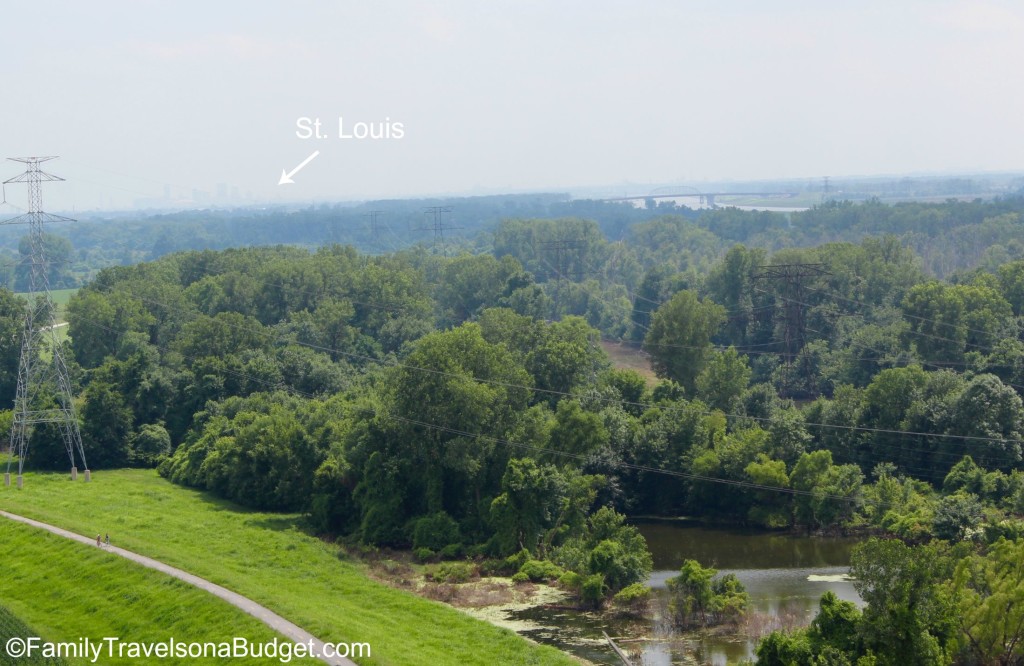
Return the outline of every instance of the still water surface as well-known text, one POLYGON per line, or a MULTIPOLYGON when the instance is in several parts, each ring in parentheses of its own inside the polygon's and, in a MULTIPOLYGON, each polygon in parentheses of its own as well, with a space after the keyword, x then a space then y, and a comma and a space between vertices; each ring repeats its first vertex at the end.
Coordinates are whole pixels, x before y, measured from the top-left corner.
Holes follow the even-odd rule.
MULTIPOLYGON (((851 582, 841 579, 848 569, 851 549, 857 542, 855 538, 788 535, 754 530, 711 528, 681 521, 636 522, 647 541, 653 557, 654 569, 649 583, 660 597, 655 605, 664 603, 666 579, 677 574, 684 559, 695 559, 724 573, 734 573, 745 586, 751 598, 751 609, 776 617, 785 615, 805 623, 814 617, 821 594, 830 589, 842 599, 860 602, 851 582)), ((624 642, 622 647, 641 652, 644 666, 702 663, 722 665, 753 656, 755 641, 739 637, 677 635, 660 620, 635 621, 617 620, 566 609, 533 608, 513 614, 515 619, 528 620, 545 628, 523 632, 538 642, 551 644, 597 663, 620 664, 603 641, 601 630, 618 637, 646 637, 652 640, 635 643, 624 642)))

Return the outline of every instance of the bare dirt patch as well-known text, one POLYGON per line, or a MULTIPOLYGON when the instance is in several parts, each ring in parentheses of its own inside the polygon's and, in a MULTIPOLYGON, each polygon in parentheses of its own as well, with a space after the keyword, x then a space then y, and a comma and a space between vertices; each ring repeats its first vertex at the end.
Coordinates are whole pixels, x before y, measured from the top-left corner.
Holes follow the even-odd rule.
POLYGON ((652 368, 649 355, 641 349, 639 345, 635 343, 601 340, 601 346, 611 359, 615 368, 634 370, 642 374, 650 387, 657 384, 658 380, 652 368))

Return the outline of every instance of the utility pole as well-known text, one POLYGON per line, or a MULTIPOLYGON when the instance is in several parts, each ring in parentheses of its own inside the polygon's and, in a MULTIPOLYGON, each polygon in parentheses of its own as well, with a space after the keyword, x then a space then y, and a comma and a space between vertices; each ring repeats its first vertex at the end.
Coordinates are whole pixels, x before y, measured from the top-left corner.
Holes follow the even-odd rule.
POLYGON ((454 227, 446 224, 444 216, 450 215, 453 209, 451 206, 432 206, 424 209, 425 215, 430 216, 431 220, 425 225, 414 231, 432 231, 434 235, 434 246, 437 247, 439 243, 443 252, 447 257, 447 250, 444 244, 444 231, 459 229, 462 227, 454 227))
POLYGON ((17 487, 23 486, 23 469, 30 437, 36 424, 53 423, 58 427, 70 460, 72 481, 78 478, 76 455, 80 458, 86 482, 91 478, 86 461, 63 350, 56 325, 56 311, 49 288, 48 275, 48 262, 43 244, 43 225, 49 222, 74 220, 42 212, 41 183, 64 179, 40 170, 40 164, 55 157, 8 158, 26 165, 25 173, 8 180, 4 184, 27 183, 29 210, 23 215, 7 220, 2 224, 29 224, 30 255, 29 290, 20 359, 5 485, 10 487, 12 463, 16 454, 18 462, 17 487), (45 350, 51 351, 52 363, 45 363, 40 354, 45 350), (44 394, 55 389, 56 396, 44 394))

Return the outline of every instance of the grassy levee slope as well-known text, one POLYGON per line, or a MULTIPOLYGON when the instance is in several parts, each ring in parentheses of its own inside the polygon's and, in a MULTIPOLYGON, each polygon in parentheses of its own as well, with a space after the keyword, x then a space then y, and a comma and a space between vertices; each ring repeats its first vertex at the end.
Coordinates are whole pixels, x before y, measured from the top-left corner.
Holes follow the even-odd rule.
POLYGON ((299 516, 249 511, 204 493, 173 485, 149 470, 97 471, 92 483, 70 482, 66 474, 27 474, 23 491, 0 487, 0 508, 87 535, 109 532, 113 543, 196 574, 251 598, 328 642, 366 642, 372 646, 372 658, 360 662, 383 664, 481 664, 576 664, 575 660, 553 648, 532 644, 510 631, 482 622, 451 608, 371 581, 354 564, 338 559, 338 549, 301 531, 299 516))
MULTIPOLYGON (((150 570, 99 548, 86 546, 32 527, 0 518, 0 541, 3 545, 3 574, 0 578, 0 602, 10 613, 0 616, 0 632, 5 638, 35 636, 54 642, 77 642, 84 638, 99 642, 107 637, 117 637, 126 642, 164 642, 171 639, 217 643, 230 642, 235 635, 259 642, 286 641, 258 620, 205 592, 158 572, 150 570)), ((169 664, 211 664, 224 662, 218 658, 200 659, 167 657, 159 662, 169 664)), ((140 664, 140 659, 102 653, 99 664, 140 664)), ((9 663, 25 664, 64 663, 40 658, 35 659, 16 659, 9 663)), ((0 663, 8 663, 6 650, 0 645, 0 663)), ((292 663, 317 664, 322 662, 304 659, 292 663)), ((68 659, 69 664, 89 663, 82 659, 68 659)))
POLYGON ((8 655, 6 651, 6 646, 9 639, 14 638, 24 638, 32 636, 39 636, 38 632, 31 628, 7 608, 0 606, 0 645, 5 646, 0 648, 0 666, 64 666, 68 662, 61 658, 47 658, 40 655, 32 655, 15 658, 8 655))

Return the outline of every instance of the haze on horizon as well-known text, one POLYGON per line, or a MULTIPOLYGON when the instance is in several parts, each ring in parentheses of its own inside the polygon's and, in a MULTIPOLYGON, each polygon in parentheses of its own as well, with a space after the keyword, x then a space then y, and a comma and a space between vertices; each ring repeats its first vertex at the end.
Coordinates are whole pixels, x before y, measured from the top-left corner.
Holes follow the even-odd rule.
MULTIPOLYGON (((47 209, 123 208, 140 199, 188 199, 196 191, 254 201, 347 199, 522 190, 562 190, 591 185, 797 178, 844 175, 1024 170, 1023 89, 1015 83, 1024 54, 1024 5, 1003 0, 821 3, 807 1, 491 2, 311 2, 294 3, 100 0, 88 3, 42 0, 3 8, 6 66, 0 115, 0 156, 61 155, 51 168, 70 182, 45 189, 47 209), (399 140, 297 139, 296 118, 319 116, 334 135, 339 115, 347 122, 401 122, 405 135, 399 140), (277 186, 282 169, 291 170, 316 149, 321 153, 286 186, 277 186)), ((19 174, 19 165, 5 161, 0 180, 19 174)), ((7 199, 22 206, 24 192, 8 186, 7 199)))

